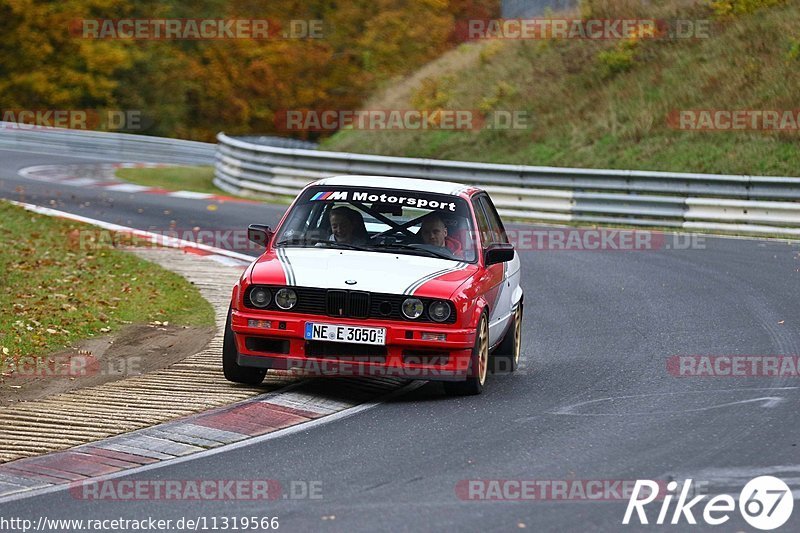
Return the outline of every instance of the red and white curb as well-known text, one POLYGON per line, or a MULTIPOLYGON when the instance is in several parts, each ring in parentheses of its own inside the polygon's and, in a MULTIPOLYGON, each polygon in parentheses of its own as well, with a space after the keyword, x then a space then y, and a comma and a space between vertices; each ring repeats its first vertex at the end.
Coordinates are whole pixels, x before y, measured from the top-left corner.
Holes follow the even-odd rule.
POLYGON ((246 266, 256 259, 255 257, 240 253, 187 240, 167 236, 86 217, 62 211, 27 203, 9 200, 8 202, 35 213, 85 223, 104 229, 136 237, 153 244, 171 248, 177 248, 187 253, 191 253, 230 266, 246 266))
POLYGON ((395 396, 421 386, 422 382, 411 383, 395 378, 331 379, 307 381, 245 401, 137 431, 46 455, 23 459, 0 465, 0 503, 22 499, 46 493, 69 489, 82 483, 116 478, 243 447, 348 416, 376 406, 395 396))
POLYGON ((152 194, 162 195, 177 198, 245 203, 261 203, 259 201, 214 194, 189 191, 173 191, 160 188, 140 185, 125 182, 116 177, 116 171, 121 168, 158 168, 176 166, 159 163, 128 163, 98 164, 55 165, 40 165, 23 168, 17 173, 21 176, 32 180, 79 187, 91 187, 116 192, 152 194))

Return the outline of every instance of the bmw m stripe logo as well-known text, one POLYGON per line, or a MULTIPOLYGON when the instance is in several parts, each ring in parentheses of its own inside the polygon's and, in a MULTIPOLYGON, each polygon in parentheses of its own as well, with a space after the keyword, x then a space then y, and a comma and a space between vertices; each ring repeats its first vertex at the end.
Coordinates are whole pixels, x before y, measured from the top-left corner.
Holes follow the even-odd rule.
POLYGON ((309 201, 348 201, 349 191, 322 191, 315 194, 311 197, 309 201))

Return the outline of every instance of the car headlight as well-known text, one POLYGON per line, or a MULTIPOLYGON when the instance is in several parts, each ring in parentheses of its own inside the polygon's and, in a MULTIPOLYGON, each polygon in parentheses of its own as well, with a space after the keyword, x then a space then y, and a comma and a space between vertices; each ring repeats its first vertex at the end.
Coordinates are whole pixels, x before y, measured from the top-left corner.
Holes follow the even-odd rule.
POLYGON ((449 318, 451 314, 451 310, 449 305, 445 302, 441 301, 434 301, 429 307, 428 312, 429 316, 433 321, 438 322, 444 322, 449 318))
POLYGON ((297 301, 297 296, 295 291, 291 289, 287 288, 282 288, 277 291, 275 298, 276 303, 279 308, 285 310, 292 309, 296 305, 297 301))
POLYGON ((264 308, 268 306, 271 300, 271 294, 269 290, 265 288, 261 287, 257 287, 252 289, 250 293, 250 300, 252 304, 256 307, 260 308, 264 308))
POLYGON ((403 301, 401 308, 402 312, 405 317, 409 319, 416 319, 421 316, 424 310, 424 306, 421 300, 414 298, 409 298, 403 301))

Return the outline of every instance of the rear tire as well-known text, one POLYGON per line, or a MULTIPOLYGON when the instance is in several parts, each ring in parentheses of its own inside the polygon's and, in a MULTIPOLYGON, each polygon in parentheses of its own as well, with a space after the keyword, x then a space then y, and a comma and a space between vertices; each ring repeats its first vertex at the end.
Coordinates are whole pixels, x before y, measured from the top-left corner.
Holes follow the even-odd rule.
POLYGON ((223 355, 222 353, 224 375, 227 380, 232 382, 250 385, 257 385, 261 384, 268 370, 259 368, 243 367, 238 364, 238 354, 231 325, 231 310, 229 309, 228 315, 225 327, 223 345, 223 355))
POLYGON ((481 394, 484 388, 488 371, 489 359, 488 346, 489 342, 488 325, 488 318, 486 313, 483 313, 476 329, 476 338, 468 371, 468 376, 465 381, 443 382, 445 393, 452 396, 457 396, 476 395, 481 394))
POLYGON ((520 302, 514 314, 513 321, 500 344, 496 349, 492 355, 490 368, 493 373, 509 373, 513 372, 518 368, 521 351, 523 308, 522 302, 520 302))

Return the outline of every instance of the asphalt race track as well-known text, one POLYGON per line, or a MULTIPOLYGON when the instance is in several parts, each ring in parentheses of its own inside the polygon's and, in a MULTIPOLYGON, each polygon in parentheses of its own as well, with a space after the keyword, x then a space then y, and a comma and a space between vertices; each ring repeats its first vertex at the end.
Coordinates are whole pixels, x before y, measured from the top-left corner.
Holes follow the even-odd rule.
MULTIPOLYGON (((688 249, 675 249, 672 235, 666 237, 666 246, 644 251, 522 251, 525 296, 523 366, 516 374, 491 376, 483 396, 455 399, 445 397, 439 384, 430 383, 376 407, 281 437, 128 476, 132 479, 190 480, 274 479, 286 486, 305 480, 321 487, 321 499, 283 498, 273 501, 82 501, 63 491, 1 504, 0 514, 7 517, 173 519, 207 517, 278 516, 281 531, 443 531, 635 531, 654 527, 621 524, 627 501, 469 501, 455 491, 461 480, 697 480, 711 493, 738 493, 749 479, 770 473, 795 486, 794 498, 800 498, 800 380, 796 377, 676 377, 667 370, 668 358, 678 355, 800 355, 800 246, 775 241, 703 237, 688 249)), ((17 169, 37 164, 73 163, 87 160, 0 150, 0 196, 142 229, 191 228, 243 228, 254 222, 275 224, 285 208, 225 202, 212 212, 207 201, 104 191, 31 181, 17 176, 17 169)), ((752 530, 736 511, 724 526, 693 526, 691 530, 752 530)), ((781 531, 800 531, 799 509, 781 531)), ((660 503, 647 508, 652 523, 660 503)), ((693 514, 702 524, 702 501, 693 514)), ((670 530, 687 531, 685 520, 670 530)))

